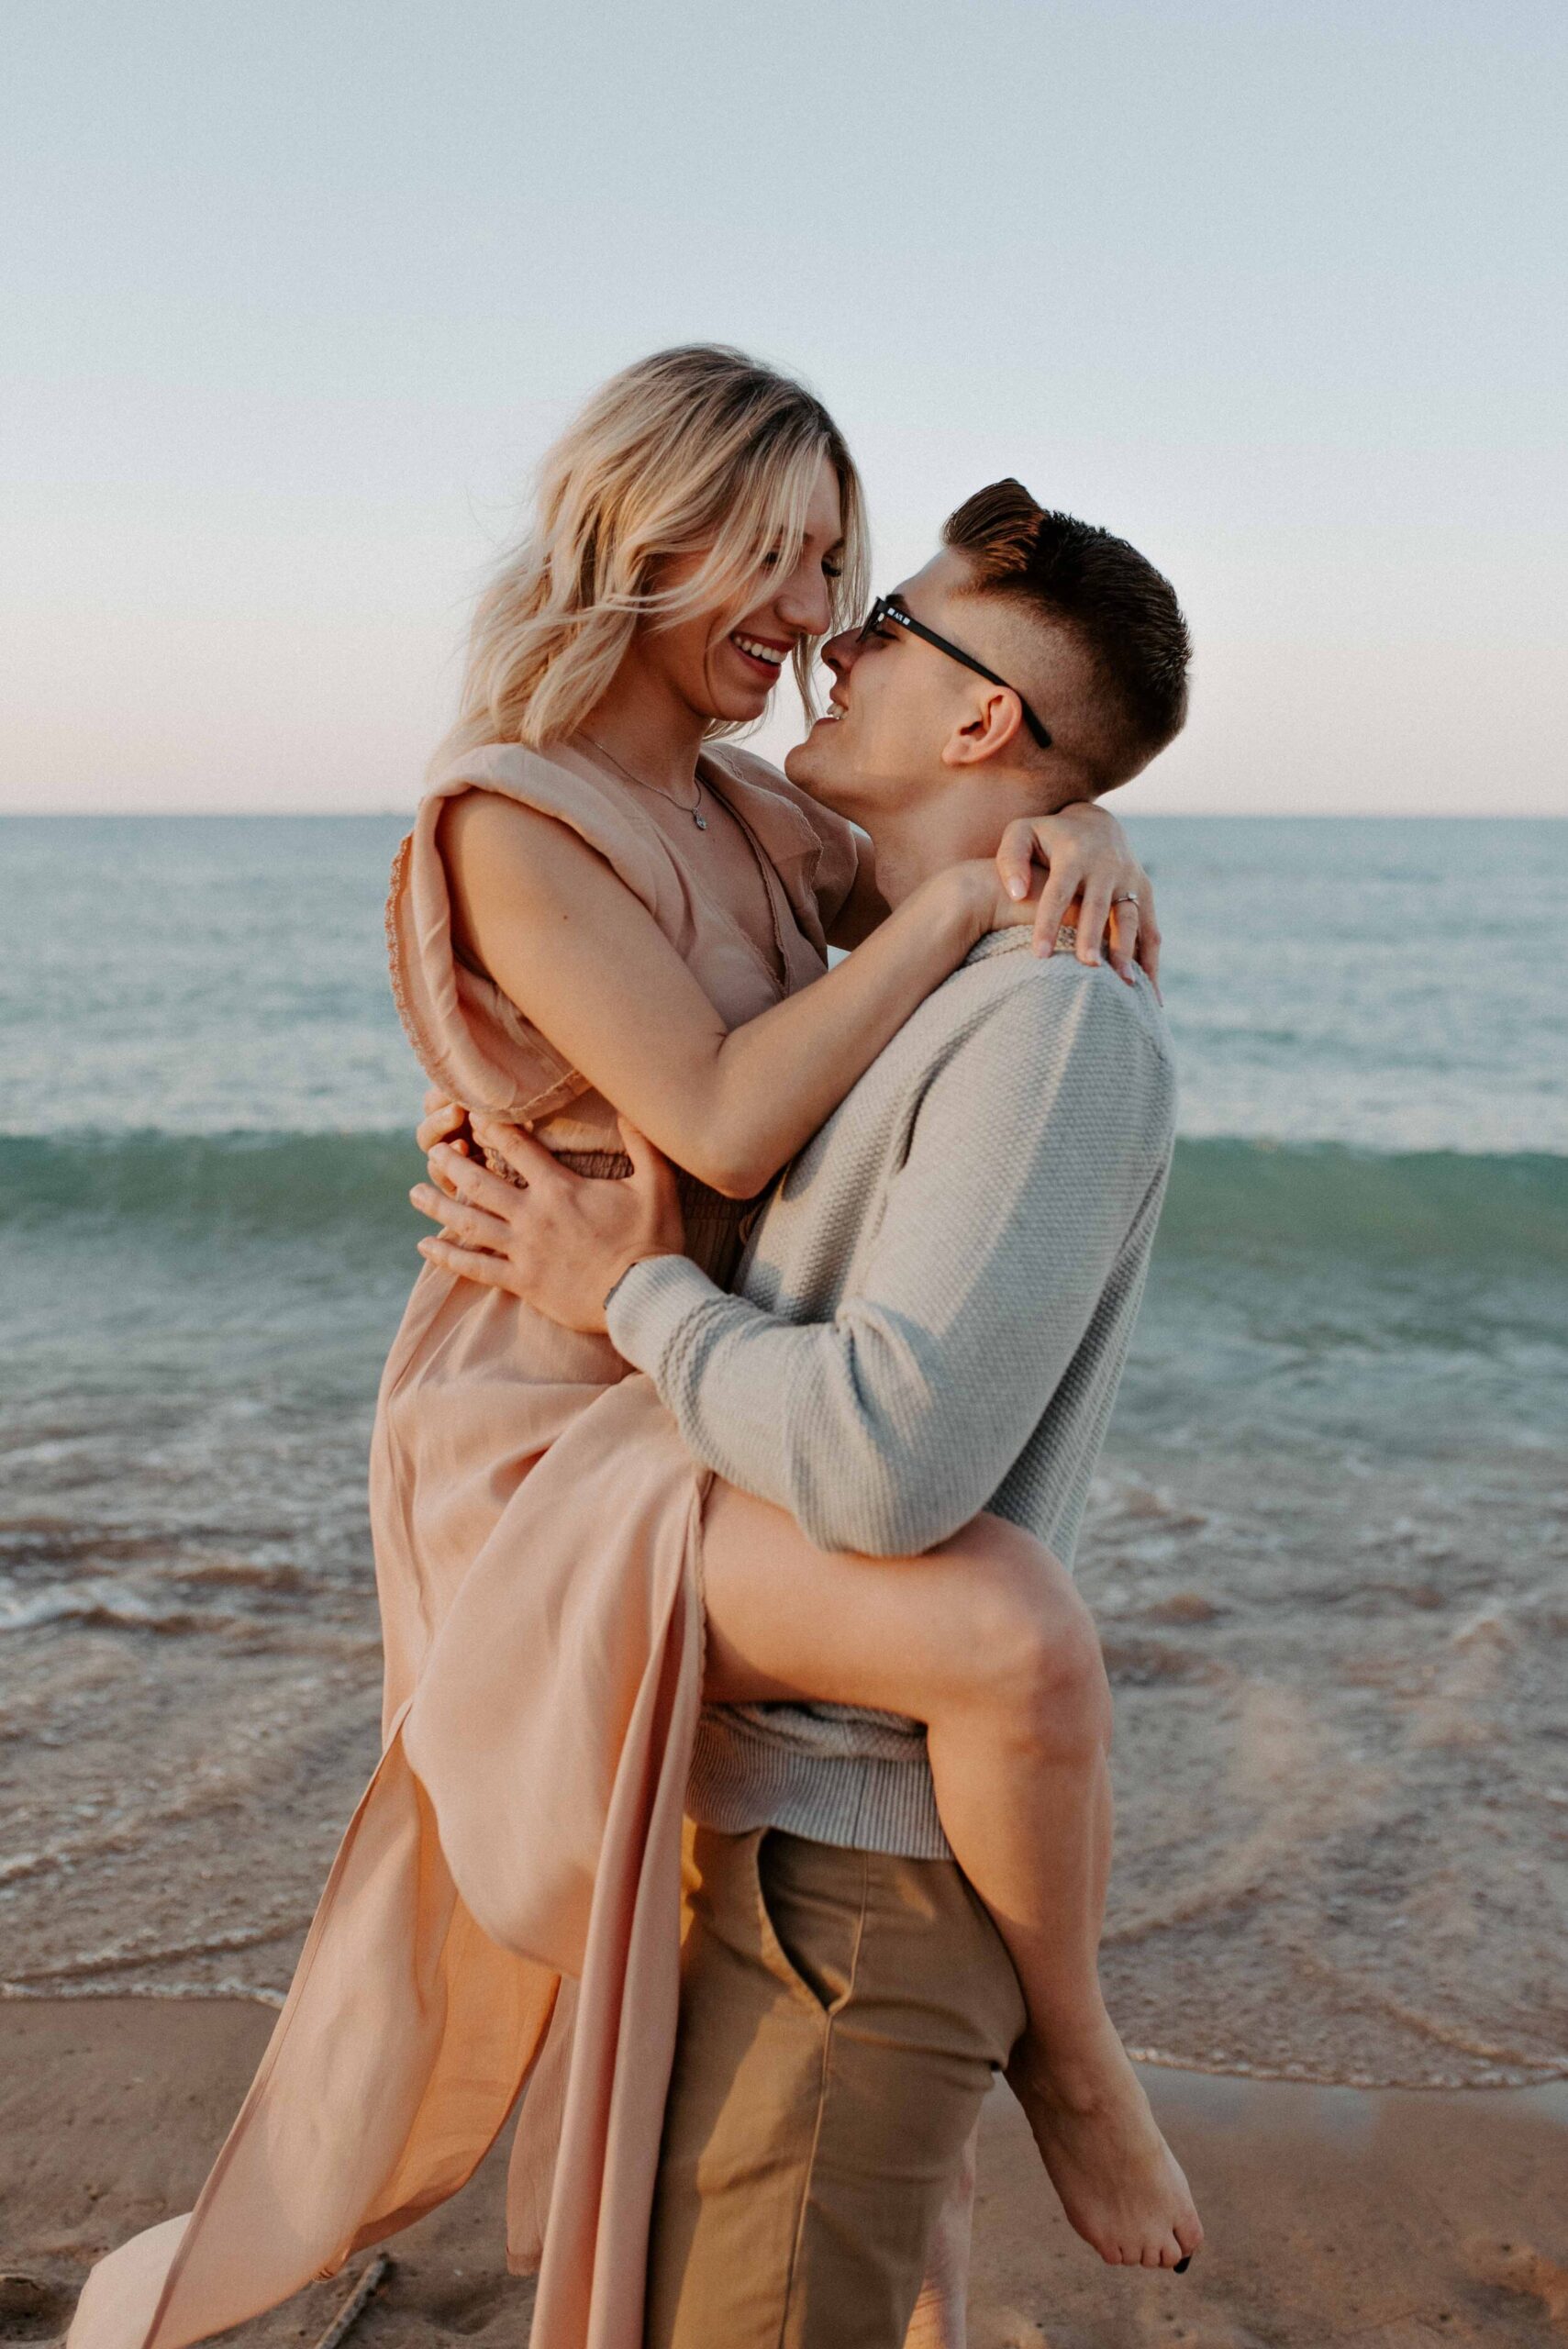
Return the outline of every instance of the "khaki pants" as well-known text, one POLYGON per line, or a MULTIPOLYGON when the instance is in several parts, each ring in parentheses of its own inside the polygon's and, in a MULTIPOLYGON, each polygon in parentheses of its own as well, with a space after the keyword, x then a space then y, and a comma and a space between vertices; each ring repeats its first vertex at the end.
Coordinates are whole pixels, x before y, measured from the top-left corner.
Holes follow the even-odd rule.
POLYGON ((650 2260, 647 2349, 902 2349, 935 2225, 993 2077, 1024 2025, 1022 1993, 995 1930, 956 1865, 848 1851, 768 1830, 734 1837, 699 1830, 677 2049, 667 2112, 650 2260))

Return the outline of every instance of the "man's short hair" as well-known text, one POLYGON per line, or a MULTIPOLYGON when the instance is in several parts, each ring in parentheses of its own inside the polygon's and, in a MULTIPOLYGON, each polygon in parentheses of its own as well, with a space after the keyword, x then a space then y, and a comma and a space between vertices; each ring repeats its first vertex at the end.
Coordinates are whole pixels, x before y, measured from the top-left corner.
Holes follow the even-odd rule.
POLYGON ((1162 574, 1128 542, 1102 529, 1040 506, 1020 482, 1008 477, 977 492, 951 515, 943 529, 944 543, 965 556, 973 574, 973 592, 999 596, 1042 620, 1069 629, 1093 663, 1106 719, 1106 747, 1094 787, 1107 790, 1137 772, 1180 731, 1187 715, 1191 639, 1173 590, 1162 574))

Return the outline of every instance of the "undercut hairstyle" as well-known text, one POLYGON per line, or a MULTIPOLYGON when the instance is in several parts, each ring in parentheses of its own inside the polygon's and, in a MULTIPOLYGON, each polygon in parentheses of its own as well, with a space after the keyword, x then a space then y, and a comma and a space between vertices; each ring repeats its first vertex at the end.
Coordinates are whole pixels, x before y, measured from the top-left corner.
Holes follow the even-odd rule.
POLYGON ((1095 764, 1095 790, 1106 791, 1139 771, 1180 731, 1187 714, 1191 644, 1186 624, 1170 582, 1129 543, 1104 529, 1040 506, 1020 482, 1009 477, 980 490, 951 515, 943 529, 943 543, 965 556, 972 573, 971 592, 997 596, 1042 621, 1068 629, 1093 663, 1106 729, 1106 752, 1095 764))

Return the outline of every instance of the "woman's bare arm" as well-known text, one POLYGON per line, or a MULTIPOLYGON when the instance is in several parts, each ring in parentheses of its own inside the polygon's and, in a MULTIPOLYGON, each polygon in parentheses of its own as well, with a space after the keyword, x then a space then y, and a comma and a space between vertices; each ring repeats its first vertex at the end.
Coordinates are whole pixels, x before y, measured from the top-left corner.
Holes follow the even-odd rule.
POLYGON ((474 790, 444 810, 439 837, 451 887, 460 945, 565 1059, 678 1164, 728 1197, 750 1197, 806 1141, 922 1000, 991 928, 1032 920, 1032 908, 1010 902, 988 862, 956 865, 917 888, 854 954, 818 982, 731 1031, 650 914, 603 859, 563 823, 493 794, 474 790))
MULTIPOLYGON (((1075 928, 1077 959, 1093 963, 1103 955, 1129 983, 1136 962, 1157 986, 1161 941, 1152 885, 1118 818, 1098 801, 1069 803, 1052 814, 1016 819, 1006 828, 996 858, 997 875, 1009 896, 1035 900, 1035 949, 1045 955, 1053 951, 1059 928, 1070 916, 1075 928), (1034 869, 1042 863, 1048 870, 1043 888, 1034 869)), ((872 843, 862 841, 853 885, 828 931, 828 944, 849 950, 862 943, 887 915, 886 906, 876 885, 872 843)))

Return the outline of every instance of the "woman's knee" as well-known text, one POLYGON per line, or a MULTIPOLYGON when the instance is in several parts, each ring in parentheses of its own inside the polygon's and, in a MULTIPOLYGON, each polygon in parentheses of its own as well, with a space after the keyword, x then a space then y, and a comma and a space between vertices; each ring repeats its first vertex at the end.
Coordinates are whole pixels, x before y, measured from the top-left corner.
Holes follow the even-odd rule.
POLYGON ((1061 1752, 1064 1745, 1109 1745, 1110 1698, 1099 1638, 1089 1609, 1063 1564, 1039 1540, 1000 1519, 984 1515, 954 1540, 963 1547, 966 1583, 972 1591, 962 1663, 969 1696, 995 1712, 1019 1742, 1061 1752))

